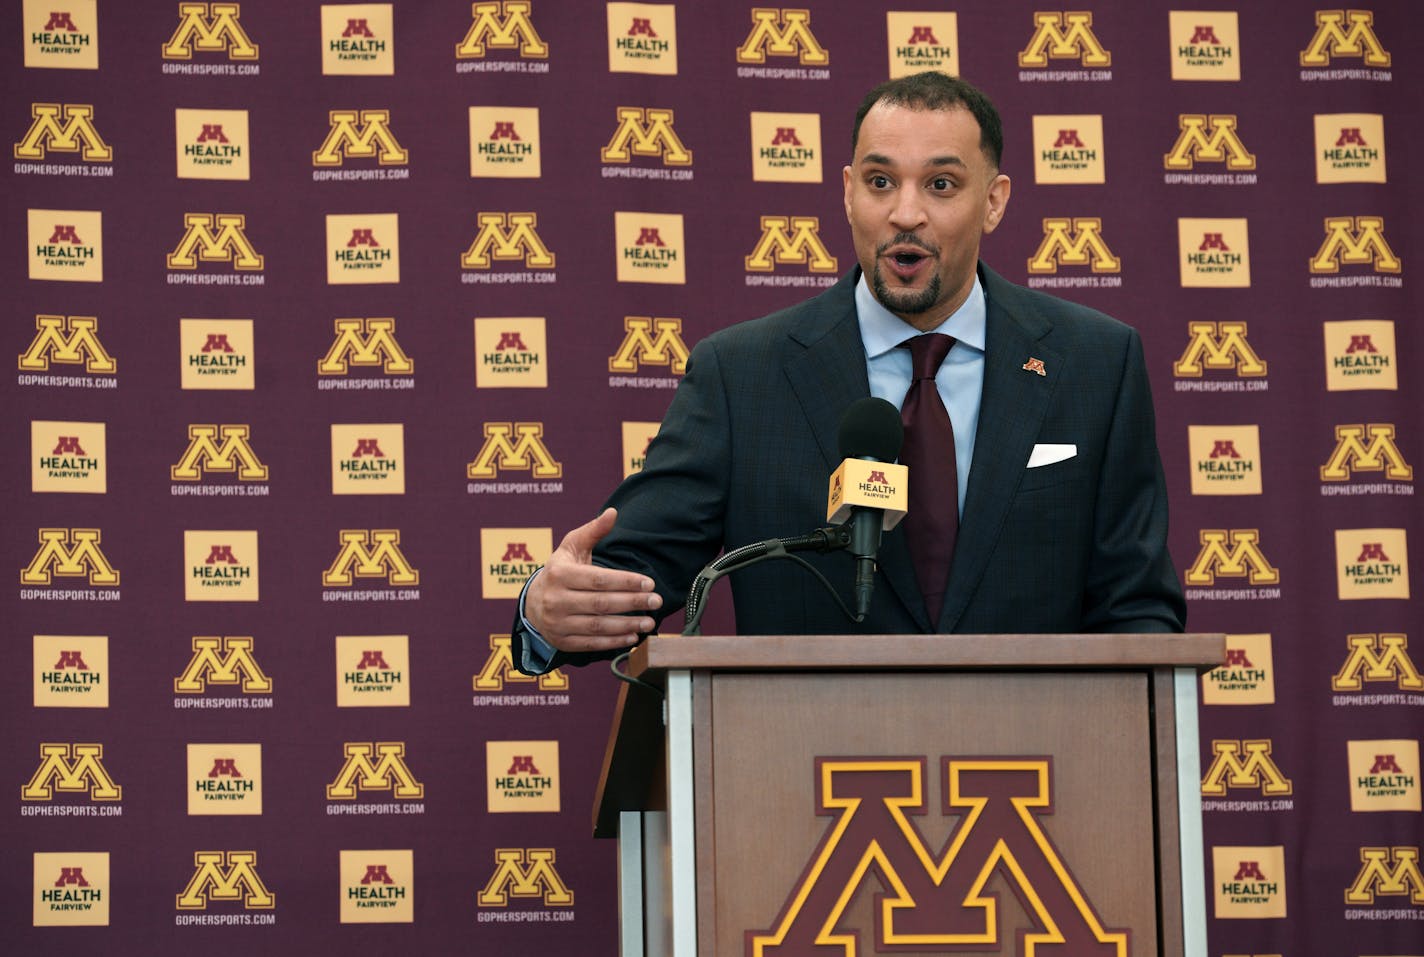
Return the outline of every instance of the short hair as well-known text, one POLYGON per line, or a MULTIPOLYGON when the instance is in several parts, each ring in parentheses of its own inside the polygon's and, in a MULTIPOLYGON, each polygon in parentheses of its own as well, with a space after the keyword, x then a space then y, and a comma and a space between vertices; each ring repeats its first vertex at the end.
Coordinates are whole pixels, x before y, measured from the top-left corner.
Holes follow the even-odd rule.
POLYGON ((870 110, 879 103, 923 110, 941 111, 961 107, 967 109, 978 123, 980 130, 980 147, 995 169, 999 169, 1003 148, 1002 125, 998 111, 986 95, 965 80, 935 71, 927 71, 887 81, 875 87, 864 98, 856 114, 852 131, 852 158, 855 151, 862 122, 870 110))

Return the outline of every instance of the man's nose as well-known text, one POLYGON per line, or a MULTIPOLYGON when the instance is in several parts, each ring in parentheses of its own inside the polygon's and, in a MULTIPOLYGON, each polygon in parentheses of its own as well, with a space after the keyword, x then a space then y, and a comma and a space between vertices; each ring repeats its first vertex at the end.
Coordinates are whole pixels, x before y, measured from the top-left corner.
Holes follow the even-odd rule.
POLYGON ((925 206, 918 190, 913 188, 902 188, 896 192, 895 201, 890 210, 890 222, 898 231, 912 232, 926 223, 925 206))

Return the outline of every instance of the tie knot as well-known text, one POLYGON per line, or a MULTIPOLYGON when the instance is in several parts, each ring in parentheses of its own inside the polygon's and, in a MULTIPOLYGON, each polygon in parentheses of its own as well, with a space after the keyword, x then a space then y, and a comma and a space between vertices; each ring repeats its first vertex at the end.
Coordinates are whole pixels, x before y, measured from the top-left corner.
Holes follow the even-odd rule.
POLYGON ((940 366, 955 342, 953 337, 939 333, 928 333, 911 338, 900 344, 901 348, 909 348, 912 358, 912 376, 914 380, 931 379, 935 377, 940 366))

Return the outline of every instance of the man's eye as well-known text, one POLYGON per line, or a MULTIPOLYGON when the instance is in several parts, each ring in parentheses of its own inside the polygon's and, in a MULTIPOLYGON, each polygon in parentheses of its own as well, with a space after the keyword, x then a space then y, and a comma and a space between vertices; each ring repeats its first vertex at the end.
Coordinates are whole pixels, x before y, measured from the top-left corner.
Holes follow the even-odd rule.
POLYGON ((931 188, 937 191, 943 191, 951 189, 953 185, 952 181, 944 177, 938 177, 931 181, 931 188))
POLYGON ((879 175, 872 175, 869 179, 869 184, 876 189, 883 189, 889 186, 890 182, 887 176, 879 175))

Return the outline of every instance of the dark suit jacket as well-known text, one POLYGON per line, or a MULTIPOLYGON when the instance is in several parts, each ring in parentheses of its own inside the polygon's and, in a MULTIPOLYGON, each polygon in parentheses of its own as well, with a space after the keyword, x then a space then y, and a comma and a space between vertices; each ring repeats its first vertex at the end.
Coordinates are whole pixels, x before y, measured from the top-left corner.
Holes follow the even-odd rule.
MULTIPOLYGON (((929 621, 900 528, 885 534, 871 612, 859 626, 849 622, 808 573, 788 562, 765 562, 731 576, 739 634, 1176 632, 1185 626, 1185 606, 1167 550, 1167 500, 1154 433, 1154 416, 1140 341, 1134 330, 1096 311, 1011 284, 981 264, 980 275, 988 301, 983 395, 967 495, 940 619, 929 621), (1076 456, 1031 470, 1025 467, 1036 443, 1075 444, 1076 456), (1022 369, 1031 357, 1042 361, 1046 376, 1022 369)), ((851 402, 870 394, 853 293, 861 271, 857 268, 824 294, 775 314, 719 331, 697 344, 642 471, 623 482, 608 501, 619 510, 616 528, 595 550, 595 562, 649 574, 664 599, 662 615, 678 609, 695 574, 720 551, 763 539, 803 534, 824 524, 827 478, 839 462, 837 436, 840 419, 851 402)), ((852 592, 853 560, 843 553, 810 558, 848 600, 852 592)), ((559 654, 550 665, 583 664, 592 656, 559 654)), ((516 621, 513 661, 521 662, 523 637, 516 621)), ((935 476, 911 475, 910 482, 934 481, 935 476)))

